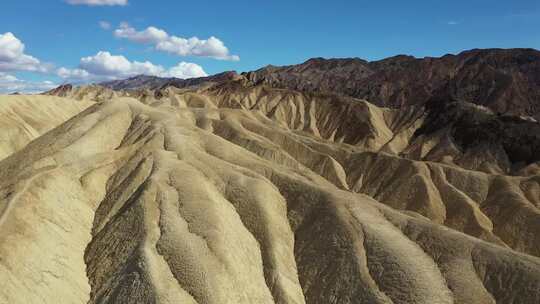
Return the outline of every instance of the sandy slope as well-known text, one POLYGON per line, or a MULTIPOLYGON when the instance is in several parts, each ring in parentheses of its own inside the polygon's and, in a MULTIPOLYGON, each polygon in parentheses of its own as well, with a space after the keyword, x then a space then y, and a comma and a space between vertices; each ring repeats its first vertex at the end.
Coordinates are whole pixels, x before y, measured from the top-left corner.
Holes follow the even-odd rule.
POLYGON ((79 101, 69 100, 51 96, 31 96, 15 95, 13 96, 0 96, 0 160, 23 147, 29 142, 53 128, 61 124, 93 103, 87 100, 79 101))
MULTIPOLYGON (((124 97, 115 92, 84 88, 67 98, 35 97, 34 111, 60 111, 70 102, 81 111, 90 100, 101 100, 49 132, 41 128, 36 139, 0 162, 0 303, 107 303, 517 303, 540 303, 540 286, 538 176, 513 177, 466 170, 452 163, 417 161, 396 156, 410 146, 410 138, 424 117, 414 110, 401 112, 374 107, 367 103, 314 98, 295 92, 257 88, 216 88, 195 93, 169 89, 157 95, 150 92, 124 97)), ((0 104, 16 101, 0 96, 0 104)))

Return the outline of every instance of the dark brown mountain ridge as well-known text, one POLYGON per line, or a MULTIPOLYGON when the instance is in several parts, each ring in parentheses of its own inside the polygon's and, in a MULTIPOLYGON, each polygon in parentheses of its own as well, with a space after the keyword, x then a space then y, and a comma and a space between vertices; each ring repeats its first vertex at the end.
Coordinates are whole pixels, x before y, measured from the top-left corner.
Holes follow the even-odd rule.
MULTIPOLYGON (((312 58, 301 64, 278 67, 270 65, 257 70, 240 74, 254 84, 263 84, 276 88, 283 88, 307 92, 333 93, 367 100, 376 105, 394 108, 412 105, 423 105, 432 99, 443 100, 459 100, 485 106, 497 113, 530 116, 540 119, 540 51, 533 49, 472 49, 455 55, 449 54, 439 57, 416 58, 408 55, 399 55, 372 62, 357 58, 312 58)), ((181 88, 226 82, 240 77, 234 70, 205 77, 188 79, 168 78, 140 75, 127 79, 100 83, 100 85, 115 90, 158 89, 170 86, 181 88)))
POLYGON ((273 87, 293 89, 303 91, 315 91, 332 92, 368 100, 376 105, 394 108, 409 105, 424 104, 436 95, 439 100, 450 99, 462 100, 485 106, 498 113, 538 116, 540 112, 540 51, 533 49, 474 49, 454 55, 446 55, 439 58, 431 57, 422 58, 400 55, 377 61, 369 62, 358 58, 334 59, 313 58, 301 64, 281 67, 269 66, 243 75, 256 84, 264 83, 273 87))

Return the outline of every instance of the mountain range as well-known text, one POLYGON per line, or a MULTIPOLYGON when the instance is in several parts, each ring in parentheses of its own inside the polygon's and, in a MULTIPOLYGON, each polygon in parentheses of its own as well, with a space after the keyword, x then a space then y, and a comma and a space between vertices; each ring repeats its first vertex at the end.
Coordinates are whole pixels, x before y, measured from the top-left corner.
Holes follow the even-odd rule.
POLYGON ((373 62, 356 59, 311 59, 299 65, 280 67, 269 66, 247 73, 228 72, 189 80, 143 76, 92 85, 65 85, 40 95, 0 96, 0 274, 2 303, 107 303, 236 303, 353 304, 540 303, 540 78, 540 51, 529 49, 490 49, 432 58, 395 57, 373 62))
MULTIPOLYGON (((401 55, 377 61, 369 62, 358 58, 336 59, 312 58, 301 64, 281 67, 269 66, 242 75, 254 84, 263 84, 277 88, 283 88, 307 92, 333 93, 368 100, 377 106, 396 108, 412 105, 422 105, 435 98, 449 100, 462 100, 487 107, 498 113, 505 114, 528 115, 538 118, 540 111, 537 102, 540 98, 540 51, 533 49, 475 49, 455 55, 448 55, 438 58, 428 57, 419 59, 411 56, 401 55)), ((141 75, 125 80, 101 83, 100 85, 113 89, 137 89, 144 88, 155 89, 170 86, 181 88, 208 82, 220 82, 232 79, 238 76, 234 70, 208 77, 189 79, 162 78, 141 75)))

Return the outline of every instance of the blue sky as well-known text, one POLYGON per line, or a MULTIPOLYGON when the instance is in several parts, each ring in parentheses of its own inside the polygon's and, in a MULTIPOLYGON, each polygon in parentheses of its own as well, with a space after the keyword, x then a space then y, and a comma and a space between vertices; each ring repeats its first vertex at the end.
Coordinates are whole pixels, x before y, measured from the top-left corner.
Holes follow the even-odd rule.
POLYGON ((123 77, 142 72, 164 76, 197 76, 229 70, 248 71, 270 64, 279 65, 299 63, 311 57, 358 57, 370 60, 375 60, 399 54, 410 54, 418 57, 443 55, 473 48, 503 48, 526 47, 540 49, 540 0, 488 1, 484 0, 426 1, 314 1, 258 1, 104 0, 3 0, 1 4, 0 37, 0 92, 15 88, 28 89, 48 81, 44 86, 51 86, 64 82, 89 82, 123 77), (120 5, 94 5, 109 1, 120 5), (195 41, 187 42, 182 39, 197 37, 195 41), (151 26, 154 32, 144 31, 151 26), (28 55, 40 63, 29 60, 28 55), (2 60, 12 62, 2 64, 2 60))

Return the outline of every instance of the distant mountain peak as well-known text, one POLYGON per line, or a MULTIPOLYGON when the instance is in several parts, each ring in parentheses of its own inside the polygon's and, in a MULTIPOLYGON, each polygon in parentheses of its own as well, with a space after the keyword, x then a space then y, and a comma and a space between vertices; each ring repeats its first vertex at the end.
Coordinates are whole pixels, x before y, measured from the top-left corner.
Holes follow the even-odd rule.
POLYGON ((99 85, 112 89, 117 90, 152 89, 156 89, 168 86, 172 86, 180 88, 197 85, 200 85, 204 83, 219 82, 233 79, 238 75, 236 71, 226 71, 214 75, 203 77, 184 79, 172 77, 168 78, 141 74, 125 79, 99 83, 99 85))

